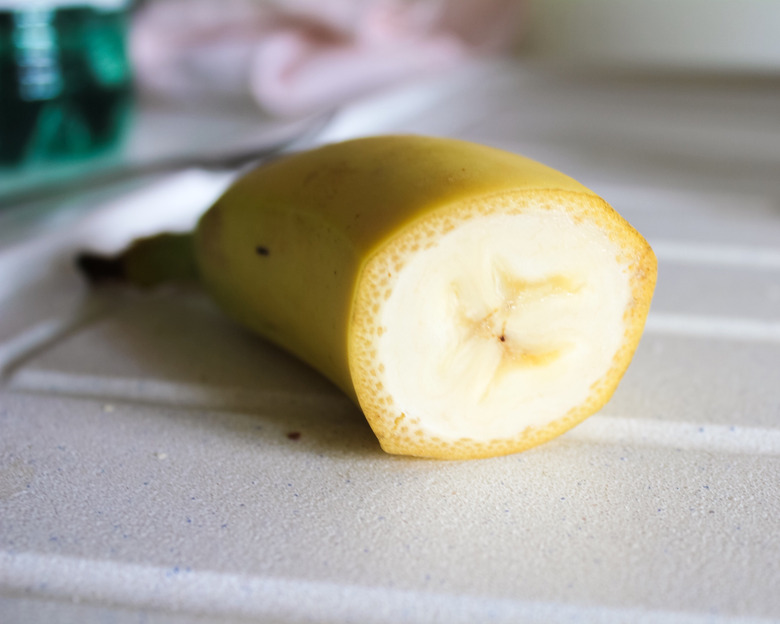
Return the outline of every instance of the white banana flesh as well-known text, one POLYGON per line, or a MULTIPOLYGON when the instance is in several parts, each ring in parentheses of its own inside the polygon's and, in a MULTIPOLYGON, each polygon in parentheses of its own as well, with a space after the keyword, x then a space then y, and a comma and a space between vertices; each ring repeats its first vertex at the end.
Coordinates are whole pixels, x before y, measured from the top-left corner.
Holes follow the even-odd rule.
POLYGON ((599 382, 609 377, 626 340, 628 311, 632 307, 634 270, 620 243, 580 204, 537 205, 493 198, 488 213, 473 206, 460 211, 460 217, 429 218, 412 226, 397 244, 399 251, 383 250, 365 270, 382 292, 384 302, 376 311, 370 332, 376 335, 368 352, 379 400, 399 414, 387 436, 408 445, 417 439, 440 444, 442 448, 492 449, 520 436, 531 439, 561 425, 597 395, 599 382))

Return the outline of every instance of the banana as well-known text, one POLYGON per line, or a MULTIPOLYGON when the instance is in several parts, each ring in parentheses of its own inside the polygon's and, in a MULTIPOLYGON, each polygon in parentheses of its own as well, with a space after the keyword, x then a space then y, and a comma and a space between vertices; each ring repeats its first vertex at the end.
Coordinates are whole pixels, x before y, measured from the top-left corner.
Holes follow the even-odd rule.
POLYGON ((194 233, 194 249, 201 281, 231 317, 293 353, 328 377, 360 406, 383 449, 389 453, 447 459, 481 458, 523 451, 559 435, 602 407, 614 392, 640 340, 656 281, 656 259, 648 243, 601 198, 574 180, 542 164, 511 153, 457 140, 412 136, 384 136, 347 141, 292 155, 252 171, 234 183, 201 219, 194 233))

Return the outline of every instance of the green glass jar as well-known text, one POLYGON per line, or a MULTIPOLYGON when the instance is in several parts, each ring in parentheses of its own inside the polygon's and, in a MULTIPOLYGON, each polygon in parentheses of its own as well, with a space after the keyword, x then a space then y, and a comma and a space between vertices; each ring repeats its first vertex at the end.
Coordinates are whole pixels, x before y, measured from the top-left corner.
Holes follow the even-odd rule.
POLYGON ((117 147, 127 126, 132 96, 131 74, 126 45, 129 0, 0 0, 0 167, 26 170, 48 164, 78 161, 105 154, 117 147))

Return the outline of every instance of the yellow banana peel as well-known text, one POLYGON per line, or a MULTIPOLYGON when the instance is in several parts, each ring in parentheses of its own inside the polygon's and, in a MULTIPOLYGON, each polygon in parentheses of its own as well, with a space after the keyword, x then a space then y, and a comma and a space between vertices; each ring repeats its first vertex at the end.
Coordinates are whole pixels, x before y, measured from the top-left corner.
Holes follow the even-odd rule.
POLYGON ((559 435, 602 407, 614 392, 640 340, 656 280, 656 259, 648 243, 601 198, 574 180, 550 168, 515 154, 458 140, 412 136, 382 136, 349 141, 291 155, 250 172, 235 182, 201 219, 194 234, 194 252, 202 284, 231 317, 298 356, 330 379, 359 405, 382 446, 388 453, 451 459, 486 457, 522 451, 559 435))

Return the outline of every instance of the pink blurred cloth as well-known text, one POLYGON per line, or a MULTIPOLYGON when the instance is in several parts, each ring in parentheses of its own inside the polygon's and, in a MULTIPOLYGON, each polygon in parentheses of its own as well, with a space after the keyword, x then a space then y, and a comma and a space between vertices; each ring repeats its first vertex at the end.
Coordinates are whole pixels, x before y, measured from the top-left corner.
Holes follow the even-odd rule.
POLYGON ((404 79, 416 78, 444 70, 476 56, 500 52, 510 47, 521 28, 524 0, 155 0, 144 5, 135 17, 131 34, 131 52, 140 89, 164 98, 178 100, 227 99, 250 95, 265 112, 281 116, 299 116, 332 108, 357 96, 404 79))

